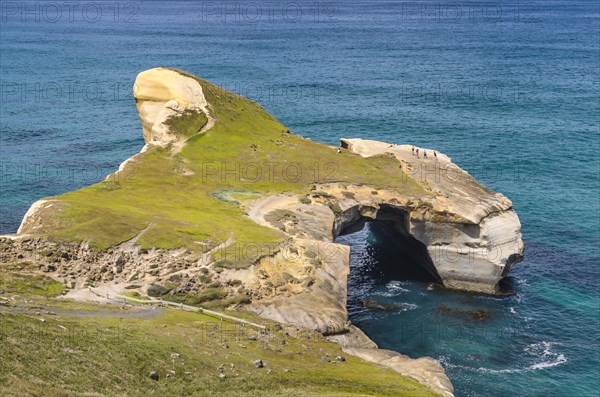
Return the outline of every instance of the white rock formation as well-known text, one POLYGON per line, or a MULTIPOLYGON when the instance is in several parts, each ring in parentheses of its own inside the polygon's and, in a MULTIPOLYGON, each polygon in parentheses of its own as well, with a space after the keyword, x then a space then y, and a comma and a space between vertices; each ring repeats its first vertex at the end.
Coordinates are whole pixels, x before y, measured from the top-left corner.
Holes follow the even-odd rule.
POLYGON ((198 81, 181 73, 167 68, 155 68, 139 73, 134 84, 133 92, 143 128, 143 133, 146 143, 161 146, 165 146, 171 143, 181 142, 183 138, 172 133, 170 127, 164 123, 170 118, 181 114, 188 110, 203 112, 211 122, 211 117, 208 110, 208 104, 204 96, 202 88, 198 81))
POLYGON ((516 213, 512 208, 512 202, 500 193, 493 192, 478 182, 466 172, 451 162, 449 157, 440 153, 434 158, 432 149, 426 149, 430 155, 425 159, 422 154, 418 157, 412 154, 410 145, 390 145, 382 142, 357 139, 342 139, 342 144, 351 151, 366 157, 386 153, 393 154, 412 178, 426 182, 431 189, 434 198, 424 200, 426 205, 412 209, 401 205, 396 207, 407 212, 410 220, 407 231, 414 237, 425 245, 437 273, 446 287, 490 293, 496 292, 498 282, 504 277, 513 265, 522 259, 524 247, 521 232, 521 225, 516 213))

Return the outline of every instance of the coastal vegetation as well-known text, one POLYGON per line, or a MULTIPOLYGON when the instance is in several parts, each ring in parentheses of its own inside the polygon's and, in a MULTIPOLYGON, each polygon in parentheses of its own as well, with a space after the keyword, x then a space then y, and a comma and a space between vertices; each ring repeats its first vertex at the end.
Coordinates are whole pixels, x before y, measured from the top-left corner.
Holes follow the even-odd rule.
POLYGON ((316 183, 337 182, 397 190, 407 195, 425 194, 422 185, 404 174, 394 157, 383 155, 366 158, 344 151, 338 155, 335 148, 303 138, 292 133, 259 105, 247 99, 193 76, 187 75, 200 82, 215 126, 200 134, 196 133, 207 122, 203 112, 187 112, 170 122, 172 131, 189 138, 180 152, 174 153, 171 147, 150 146, 119 172, 96 184, 52 198, 53 210, 44 214, 44 229, 37 232, 55 240, 87 242, 94 248, 103 250, 134 238, 141 249, 158 248, 168 249, 181 248, 199 252, 210 249, 232 237, 240 244, 249 243, 258 244, 282 241, 284 237, 279 231, 259 225, 244 216, 243 202, 276 193, 289 193, 307 196, 316 183))
POLYGON ((0 395, 8 397, 41 396, 50 397, 85 396, 137 396, 158 395, 199 396, 385 396, 428 397, 436 394, 414 380, 402 377, 390 369, 367 362, 359 358, 345 356, 340 347, 316 333, 279 326, 244 312, 243 317, 266 325, 267 331, 251 328, 239 328, 237 324, 199 313, 165 308, 136 308, 78 302, 65 299, 47 298, 48 293, 23 289, 14 273, 3 266, 0 301, 0 395), (149 377, 152 372, 156 373, 157 381, 149 377), (258 367, 255 360, 260 360, 262 366, 258 367))

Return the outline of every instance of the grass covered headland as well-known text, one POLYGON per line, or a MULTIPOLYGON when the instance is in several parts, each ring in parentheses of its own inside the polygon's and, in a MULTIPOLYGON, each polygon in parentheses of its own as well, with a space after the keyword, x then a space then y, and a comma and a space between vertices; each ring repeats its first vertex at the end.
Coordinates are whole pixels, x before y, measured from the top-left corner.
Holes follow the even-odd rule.
POLYGON ((249 100, 182 71, 178 72, 199 81, 215 125, 202 133, 193 133, 206 124, 206 115, 198 111, 195 120, 192 112, 185 112, 178 118, 167 122, 171 132, 188 138, 181 150, 176 151, 170 146, 149 145, 147 150, 128 163, 122 171, 97 184, 52 198, 52 209, 44 212, 44 221, 34 233, 56 240, 86 241, 94 248, 102 250, 139 236, 136 242, 141 248, 185 248, 198 251, 219 245, 232 236, 238 244, 275 242, 283 239, 283 235, 277 231, 257 224, 244 215, 243 202, 276 193, 309 194, 316 183, 337 182, 398 190, 407 195, 425 194, 419 183, 404 174, 393 156, 375 156, 368 159, 345 151, 338 155, 335 148, 306 139, 292 133, 259 105, 249 100))
MULTIPOLYGON (((0 396, 333 396, 435 396, 436 383, 423 383, 420 371, 428 365, 411 367, 417 376, 347 349, 353 356, 343 353, 342 348, 311 328, 321 330, 323 320, 339 333, 348 331, 344 266, 324 264, 325 249, 302 240, 289 245, 285 227, 297 221, 297 214, 285 209, 269 210, 262 224, 250 216, 251 203, 280 193, 304 205, 302 210, 317 218, 320 208, 337 215, 343 210, 324 189, 322 184, 338 183, 346 197, 355 197, 347 185, 362 187, 376 195, 380 188, 409 197, 428 195, 427 185, 407 176, 391 153, 366 158, 295 135, 257 104, 181 71, 160 68, 156 80, 147 79, 143 92, 135 95, 146 142, 144 149, 100 183, 35 203, 16 236, 0 237, 0 396), (310 292, 312 309, 326 313, 325 320, 313 313, 296 312, 303 323, 261 315, 290 325, 283 325, 239 309, 262 298, 270 304, 289 297, 292 310, 310 292), (238 256, 237 247, 278 246, 269 262, 261 263, 262 251, 238 256), (155 298, 204 307, 174 309, 155 298), (93 288, 104 286, 101 299, 112 303, 81 303, 100 296, 93 288), (131 303, 113 301, 117 295, 131 303)), ((444 372, 438 363, 426 381, 444 372)), ((283 304, 281 312, 291 313, 283 304)))

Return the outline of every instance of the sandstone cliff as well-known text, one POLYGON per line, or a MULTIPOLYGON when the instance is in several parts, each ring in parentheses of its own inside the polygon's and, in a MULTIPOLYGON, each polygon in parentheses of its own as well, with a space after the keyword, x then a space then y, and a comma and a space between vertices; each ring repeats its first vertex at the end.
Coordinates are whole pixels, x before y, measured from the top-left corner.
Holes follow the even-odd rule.
POLYGON ((355 139, 341 139, 342 151, 296 136, 256 104, 184 72, 164 67, 139 73, 134 90, 146 144, 143 150, 98 184, 60 196, 39 200, 26 214, 17 235, 2 239, 4 259, 33 261, 74 290, 87 286, 109 285, 112 290, 148 291, 196 303, 247 304, 246 308, 274 320, 317 330, 341 343, 349 353, 387 365, 445 395, 452 395, 452 387, 438 362, 430 359, 412 360, 393 352, 381 351, 349 323, 346 307, 349 247, 334 243, 337 236, 359 229, 367 222, 378 222, 397 237, 398 244, 409 244, 419 255, 419 264, 446 287, 494 294, 499 281, 523 255, 520 224, 509 199, 484 187, 443 154, 428 148, 429 158, 414 155, 410 146, 355 139))

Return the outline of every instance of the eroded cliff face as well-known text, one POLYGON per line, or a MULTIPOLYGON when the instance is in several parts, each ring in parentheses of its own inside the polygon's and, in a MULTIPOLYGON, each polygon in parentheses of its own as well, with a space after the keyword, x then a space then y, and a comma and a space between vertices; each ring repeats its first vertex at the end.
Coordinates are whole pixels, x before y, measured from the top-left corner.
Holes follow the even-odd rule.
POLYGON ((437 273, 446 287, 478 292, 495 293, 500 279, 505 276, 514 264, 522 260, 524 247, 522 239, 520 222, 510 200, 501 194, 491 191, 451 161, 449 157, 438 152, 435 158, 432 149, 427 149, 429 157, 418 156, 414 156, 409 145, 391 145, 380 142, 355 139, 342 139, 341 143, 351 151, 366 157, 389 153, 393 155, 410 176, 427 184, 432 196, 425 199, 423 204, 417 208, 395 206, 409 213, 408 232, 426 246, 437 273))
POLYGON ((449 397, 453 390, 439 363, 432 359, 413 360, 396 353, 381 350, 349 323, 346 305, 350 247, 334 243, 339 235, 360 229, 366 222, 378 222, 396 235, 398 244, 409 244, 419 255, 419 263, 446 287, 494 294, 499 281, 523 255, 520 223, 509 199, 486 188, 441 153, 428 149, 429 157, 413 155, 411 146, 356 139, 341 139, 342 151, 309 141, 290 133, 261 107, 182 72, 164 67, 142 72, 136 80, 134 93, 146 143, 142 152, 122 164, 118 171, 99 184, 67 195, 41 200, 29 209, 16 236, 3 239, 3 261, 32 261, 74 290, 92 286, 110 285, 113 290, 146 291, 150 285, 169 283, 171 293, 202 294, 219 284, 227 298, 245 296, 230 303, 251 303, 245 307, 270 319, 320 331, 343 345, 349 353, 387 365, 449 397), (231 181, 210 181, 205 163, 214 167, 239 151, 244 154, 230 161, 239 167, 239 160, 289 163, 289 156, 302 166, 309 155, 342 163, 335 181, 317 179, 248 184, 241 177, 233 188, 231 181), (274 242, 270 251, 244 258, 245 264, 223 259, 223 251, 239 242, 274 242), (136 165, 143 183, 129 184, 123 177, 136 165), (109 249, 92 248, 97 239, 109 249), (219 242, 214 231, 229 236, 219 242), (275 194, 272 186, 282 186, 275 194), (237 229, 226 226, 234 221, 237 229))
MULTIPOLYGON (((281 294, 271 301, 255 301, 252 306, 259 314, 277 321, 292 322, 285 314, 293 312, 297 302, 302 302, 303 316, 291 316, 303 326, 315 328, 325 333, 339 333, 348 329, 347 315, 333 316, 323 308, 345 311, 349 253, 348 247, 335 243, 336 236, 361 229, 365 222, 379 222, 395 235, 399 244, 410 244, 420 260, 410 265, 423 267, 445 287, 494 294, 499 282, 513 264, 522 258, 523 248, 519 220, 507 199, 484 188, 447 160, 444 165, 462 173, 468 182, 460 188, 459 200, 477 201, 476 197, 462 196, 463 192, 475 191, 490 204, 474 209, 480 213, 466 212, 468 205, 454 202, 451 191, 444 195, 435 183, 431 194, 416 198, 402 195, 395 191, 337 183, 315 185, 313 192, 304 196, 275 195, 259 199, 248 205, 248 215, 257 222, 281 230, 291 237, 291 242, 302 241, 304 245, 318 247, 319 262, 327 265, 326 272, 314 275, 316 282, 299 290, 291 297, 281 294), (305 303, 312 301, 321 303, 316 307, 305 303), (454 208, 464 208, 463 212, 455 211, 454 208)), ((276 271, 261 275, 259 263, 252 276, 254 288, 260 290, 271 285, 279 276, 276 271)), ((413 167, 424 160, 414 158, 400 163, 402 167, 413 167)), ((286 264, 280 266, 281 272, 285 271, 286 264)), ((411 150, 404 147, 396 150, 411 150)))
POLYGON ((181 73, 165 68, 156 68, 142 72, 138 75, 134 84, 133 92, 143 129, 144 140, 147 144, 163 146, 184 141, 192 135, 199 132, 208 122, 212 122, 207 103, 201 86, 198 81, 181 73), (173 124, 182 117, 193 118, 197 121, 190 126, 185 126, 190 130, 178 131, 173 124))

